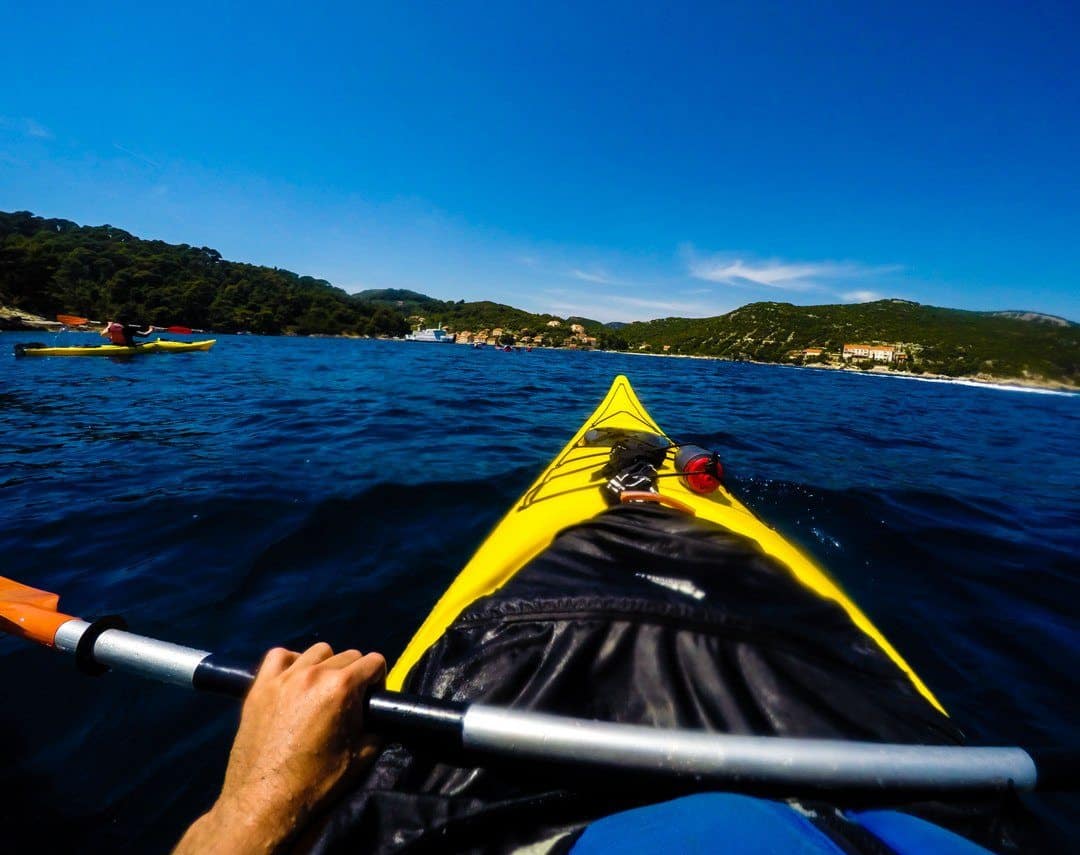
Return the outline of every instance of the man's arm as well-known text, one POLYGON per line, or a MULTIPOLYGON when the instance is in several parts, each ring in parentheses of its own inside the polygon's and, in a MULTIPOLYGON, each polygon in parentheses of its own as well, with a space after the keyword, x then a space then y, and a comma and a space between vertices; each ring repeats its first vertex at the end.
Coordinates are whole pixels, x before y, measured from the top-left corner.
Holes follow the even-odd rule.
POLYGON ((382 655, 348 650, 334 655, 329 645, 320 642, 301 654, 277 648, 268 652, 243 706, 240 724, 230 755, 222 791, 212 808, 188 829, 173 854, 275 852, 301 831, 312 813, 374 758, 377 748, 374 738, 362 731, 363 697, 368 688, 382 683, 387 669, 382 655))

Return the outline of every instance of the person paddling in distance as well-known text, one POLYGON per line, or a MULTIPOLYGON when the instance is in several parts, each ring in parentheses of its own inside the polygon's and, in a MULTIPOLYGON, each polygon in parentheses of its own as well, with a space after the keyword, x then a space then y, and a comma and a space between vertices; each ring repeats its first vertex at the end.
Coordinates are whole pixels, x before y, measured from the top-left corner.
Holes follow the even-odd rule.
POLYGON ((212 807, 188 829, 173 855, 195 855, 203 853, 260 853, 280 851, 294 843, 314 815, 371 763, 379 748, 375 737, 363 730, 363 699, 368 690, 382 685, 386 674, 386 661, 380 653, 362 654, 354 648, 334 654, 329 644, 319 642, 302 653, 276 648, 267 653, 243 705, 240 723, 230 754, 222 791, 212 807))
POLYGON ((101 336, 109 339, 113 345, 131 347, 136 346, 135 337, 146 337, 154 333, 154 326, 149 326, 144 330, 140 330, 138 325, 126 323, 122 321, 109 321, 101 332, 101 336))

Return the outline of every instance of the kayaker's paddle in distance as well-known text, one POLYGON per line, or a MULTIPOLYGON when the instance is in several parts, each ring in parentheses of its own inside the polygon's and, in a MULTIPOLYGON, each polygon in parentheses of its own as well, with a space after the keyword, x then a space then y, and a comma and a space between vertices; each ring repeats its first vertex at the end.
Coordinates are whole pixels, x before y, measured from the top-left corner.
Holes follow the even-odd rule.
MULTIPOLYGON (((85 326, 89 324, 100 324, 101 322, 88 319, 84 317, 65 314, 58 314, 55 316, 57 321, 67 326, 76 327, 85 326)), ((148 328, 154 331, 162 331, 177 334, 191 334, 197 331, 185 325, 173 325, 164 327, 155 325, 149 325, 148 328)))
MULTIPOLYGON (((479 756, 528 759, 678 779, 708 788, 775 787, 801 791, 858 790, 869 792, 951 792, 1025 790, 1076 790, 1080 765, 1075 751, 1030 752, 1018 747, 973 747, 875 743, 825 739, 733 735, 701 731, 667 730, 638 725, 619 724, 378 691, 367 698, 365 721, 373 732, 479 756)), ((129 633, 121 619, 113 616, 90 622, 58 612, 59 596, 0 576, 0 629, 75 656, 80 669, 93 675, 114 668, 186 687, 243 698, 255 677, 253 668, 225 664, 208 652, 129 633)))
POLYGON ((58 314, 55 316, 57 321, 68 326, 84 326, 91 323, 96 324, 101 322, 96 321, 92 321, 84 317, 64 314, 58 314))

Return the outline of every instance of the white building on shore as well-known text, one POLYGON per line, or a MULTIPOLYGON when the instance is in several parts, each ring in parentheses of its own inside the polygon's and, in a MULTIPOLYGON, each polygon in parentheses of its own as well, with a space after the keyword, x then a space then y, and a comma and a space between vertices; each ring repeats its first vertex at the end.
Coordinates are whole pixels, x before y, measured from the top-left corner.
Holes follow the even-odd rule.
MULTIPOLYGON (((890 363, 898 360, 899 347, 891 345, 853 344, 843 344, 842 356, 846 361, 854 358, 867 359, 882 362, 890 363)), ((906 358, 905 354, 902 358, 906 358)))

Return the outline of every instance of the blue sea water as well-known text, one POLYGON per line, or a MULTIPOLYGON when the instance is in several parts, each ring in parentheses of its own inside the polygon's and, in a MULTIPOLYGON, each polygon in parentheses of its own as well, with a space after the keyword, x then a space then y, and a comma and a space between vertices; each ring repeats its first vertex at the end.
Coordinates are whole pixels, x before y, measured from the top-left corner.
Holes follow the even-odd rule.
MULTIPOLYGON (((13 359, 13 342, 93 343, 79 334, 3 334, 0 345, 0 573, 60 594, 66 611, 86 616, 121 612, 137 632, 255 660, 270 645, 305 646, 317 640, 395 655, 488 530, 595 407, 615 374, 626 373, 658 422, 676 438, 719 449, 735 494, 829 569, 928 683, 975 743, 1043 745, 1075 741, 1080 589, 1080 395, 1055 395, 738 363, 576 352, 508 353, 402 342, 221 336, 212 352, 131 359, 13 359)), ((77 674, 69 660, 5 637, 0 640, 0 820, 7 838, 98 851, 166 849, 212 798, 219 785, 238 713, 235 703, 111 674, 97 680, 77 674)), ((1057 842, 1077 838, 1076 799, 1055 796, 1028 799, 1035 821, 1057 842)))

